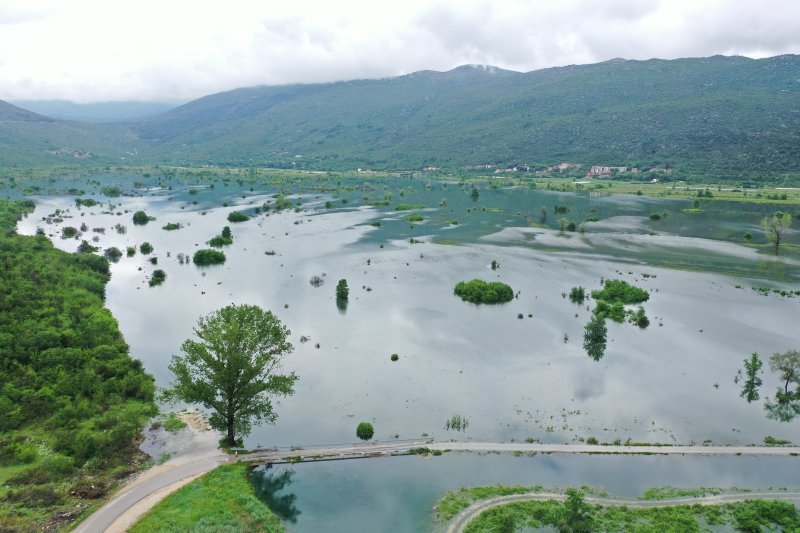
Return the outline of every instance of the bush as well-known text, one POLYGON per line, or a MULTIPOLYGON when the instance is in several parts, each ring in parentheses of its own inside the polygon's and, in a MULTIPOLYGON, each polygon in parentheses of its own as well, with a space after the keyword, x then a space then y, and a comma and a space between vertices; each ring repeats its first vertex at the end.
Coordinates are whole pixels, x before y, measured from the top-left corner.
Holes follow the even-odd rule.
POLYGON ((116 247, 109 247, 104 252, 104 257, 109 261, 113 263, 117 263, 122 256, 122 252, 116 247))
POLYGON ((581 304, 584 302, 586 295, 584 287, 573 287, 569 293, 569 297, 570 301, 574 303, 581 304))
POLYGON ((390 357, 390 360, 394 362, 398 361, 399 360, 399 356, 397 353, 393 353, 390 357))
POLYGON ((421 214, 417 213, 413 213, 407 216, 406 215, 405 220, 411 222, 420 222, 424 220, 424 218, 421 214))
POLYGON ((149 286, 151 287, 162 284, 166 278, 166 273, 160 269, 156 269, 153 273, 149 282, 149 286))
POLYGON ((131 257, 135 255, 136 251, 136 248, 133 246, 128 246, 126 249, 126 253, 127 257, 131 257))
POLYGON ((611 303, 619 302, 623 304, 637 304, 649 300, 649 293, 643 289, 632 285, 622 280, 606 280, 603 284, 603 289, 598 291, 592 291, 592 297, 597 300, 604 300, 611 303))
POLYGON ((629 312, 629 321, 640 328, 644 329, 648 327, 650 323, 648 318, 643 307, 639 306, 636 312, 629 312))
POLYGON ((179 223, 167 223, 166 225, 161 228, 164 230, 169 231, 178 230, 182 228, 183 226, 179 223))
POLYGON ((603 300, 598 300, 593 312, 595 315, 603 319, 608 318, 617 322, 622 322, 625 320, 626 314, 623 304, 620 302, 615 302, 611 304, 603 300))
POLYGON ((368 422, 362 422, 358 424, 356 430, 356 434, 359 439, 364 440, 370 440, 374 435, 374 429, 372 424, 368 422))
POLYGON ((148 215, 143 211, 139 210, 133 214, 133 223, 136 225, 144 225, 148 223, 150 219, 148 215))
POLYGON ((462 281, 457 283, 454 289, 454 293, 466 301, 477 304, 485 304, 504 303, 513 299, 514 295, 512 288, 507 284, 500 282, 488 282, 476 279, 466 282, 462 281))
POLYGON ((61 239, 68 239, 76 237, 80 231, 76 228, 71 226, 65 226, 62 229, 61 239))
POLYGON ((340 279, 336 287, 336 299, 339 300, 344 301, 348 300, 349 296, 349 290, 347 282, 345 279, 340 279))
POLYGON ((248 221, 250 217, 242 212, 234 211, 228 214, 227 219, 229 222, 236 223, 248 221))
POLYGON ((203 266, 219 264, 223 264, 227 258, 224 253, 216 250, 208 249, 202 249, 195 252, 193 256, 193 263, 199 266, 203 266))
POLYGON ((143 255, 147 255, 153 252, 154 248, 149 242, 144 242, 140 245, 139 249, 140 251, 143 255))

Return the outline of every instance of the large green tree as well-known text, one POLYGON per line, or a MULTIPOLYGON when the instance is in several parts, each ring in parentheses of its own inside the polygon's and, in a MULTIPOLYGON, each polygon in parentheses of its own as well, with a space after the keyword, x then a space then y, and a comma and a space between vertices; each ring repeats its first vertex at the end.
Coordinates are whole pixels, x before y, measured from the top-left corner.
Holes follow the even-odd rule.
POLYGON ((761 225, 769 241, 773 244, 776 256, 779 252, 779 248, 784 239, 792 221, 792 215, 789 213, 776 212, 773 216, 762 219, 761 225))
POLYGON ((197 339, 188 339, 181 346, 182 355, 174 355, 169 366, 175 377, 172 387, 163 393, 165 398, 200 404, 211 410, 210 423, 213 428, 226 433, 226 443, 231 446, 236 445, 236 435, 248 435, 254 423, 274 423, 277 417, 270 398, 292 394, 294 383, 298 378, 294 373, 278 374, 283 357, 294 349, 287 339, 291 332, 271 312, 252 305, 230 305, 199 319, 195 332, 197 339))

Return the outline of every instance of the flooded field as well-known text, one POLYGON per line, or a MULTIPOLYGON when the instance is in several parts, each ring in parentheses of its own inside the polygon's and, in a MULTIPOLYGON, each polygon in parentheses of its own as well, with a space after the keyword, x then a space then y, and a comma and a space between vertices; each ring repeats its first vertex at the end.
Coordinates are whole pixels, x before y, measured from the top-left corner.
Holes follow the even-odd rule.
MULTIPOLYGON (((246 445, 279 446, 351 442, 358 421, 372 421, 377 439, 429 437, 440 439, 572 441, 589 438, 670 443, 758 444, 768 435, 800 442, 800 425, 767 419, 762 402, 745 403, 733 378, 752 351, 766 356, 798 347, 797 313, 800 297, 766 296, 751 288, 800 289, 800 258, 790 253, 772 257, 759 228, 759 220, 776 209, 768 204, 705 202, 697 213, 689 201, 481 187, 394 178, 340 186, 322 181, 305 185, 222 182, 171 182, 171 189, 147 182, 135 189, 129 176, 116 176, 123 196, 105 197, 91 183, 79 184, 99 205, 78 208, 66 182, 52 184, 53 194, 36 193, 37 210, 20 223, 20 232, 31 235, 41 226, 59 248, 74 252, 83 238, 99 248, 153 245, 153 254, 121 258, 113 267, 106 300, 132 350, 162 386, 171 379, 166 365, 201 316, 230 303, 251 303, 272 310, 291 330, 295 350, 284 366, 300 375, 295 395, 279 402, 277 425, 256 428, 246 445), (600 362, 588 358, 582 346, 583 327, 591 316, 592 301, 577 306, 564 297, 574 285, 594 290, 609 278, 623 279, 649 291, 648 329, 608 321, 608 348, 600 362), (518 296, 509 303, 491 306, 470 305, 452 294, 456 282, 476 278, 504 281, 518 296), (202 268, 178 262, 178 253, 190 256, 225 227, 230 225, 234 239, 224 265, 202 268), (255 212, 277 192, 283 192, 292 206, 281 211, 255 212), (349 306, 337 309, 333 288, 342 277, 351 285, 349 306), (80 239, 61 239, 62 227, 88 225, 80 239), (148 278, 157 267, 168 276, 162 286, 148 287, 148 278), (157 220, 134 226, 132 212, 142 209, 157 220), (445 429, 453 414, 469 421, 463 430, 445 429), (232 224, 225 217, 241 209, 253 218, 232 224), (174 232, 161 229, 168 222, 183 226, 174 232), (316 274, 325 282, 317 288, 308 282, 316 274), (576 231, 558 229, 574 221, 576 231)), ((778 385, 777 376, 766 370, 763 391, 769 395, 778 385)), ((787 242, 800 243, 796 229, 787 242)))

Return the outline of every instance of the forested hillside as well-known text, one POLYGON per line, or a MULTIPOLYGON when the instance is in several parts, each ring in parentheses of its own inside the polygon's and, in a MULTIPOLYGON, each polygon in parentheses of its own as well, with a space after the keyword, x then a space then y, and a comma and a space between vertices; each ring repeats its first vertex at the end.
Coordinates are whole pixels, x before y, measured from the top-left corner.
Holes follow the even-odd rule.
POLYGON ((40 531, 55 520, 67 523, 79 516, 87 504, 75 505, 82 499, 91 500, 105 494, 113 475, 124 472, 136 449, 134 444, 147 418, 155 414, 154 383, 139 361, 131 358, 115 319, 103 305, 105 286, 110 276, 107 260, 92 254, 69 254, 56 249, 45 235, 21 236, 13 232, 18 218, 33 207, 29 202, 0 201, 0 374, 0 531, 40 531))
MULTIPOLYGON (((485 164, 546 166, 563 161, 612 166, 665 167, 720 176, 800 172, 800 56, 788 55, 756 60, 721 56, 696 59, 634 61, 614 60, 592 65, 571 66, 520 73, 488 67, 464 66, 448 72, 425 71, 394 78, 321 84, 247 88, 206 96, 151 119, 101 131, 65 123, 20 127, 20 138, 28 139, 44 131, 52 131, 51 145, 65 144, 65 129, 72 128, 69 147, 91 146, 93 135, 101 145, 92 151, 115 160, 138 163, 209 164, 321 169, 417 169, 428 166, 456 169, 485 164)), ((6 164, 13 160, 0 141, 0 159, 6 164)))

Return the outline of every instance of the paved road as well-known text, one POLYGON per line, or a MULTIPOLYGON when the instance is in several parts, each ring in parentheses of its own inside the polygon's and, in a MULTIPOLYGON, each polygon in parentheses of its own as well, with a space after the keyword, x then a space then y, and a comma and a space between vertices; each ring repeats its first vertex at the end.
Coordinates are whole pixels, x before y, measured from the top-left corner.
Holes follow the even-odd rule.
POLYGON ((312 458, 324 457, 330 459, 359 457, 380 454, 388 455, 407 453, 411 448, 426 447, 431 450, 452 451, 538 453, 576 454, 658 454, 681 455, 758 455, 779 456, 800 455, 800 447, 734 446, 630 446, 570 444, 508 443, 480 442, 437 442, 421 441, 394 443, 372 443, 321 447, 301 448, 290 450, 262 450, 240 456, 241 460, 260 462, 281 461, 291 457, 312 458))
MULTIPOLYGON (((605 498, 589 497, 584 498, 589 503, 610 506, 625 506, 633 508, 664 507, 679 505, 714 505, 756 499, 783 500, 791 501, 796 505, 800 505, 800 492, 759 492, 755 493, 725 494, 711 496, 656 500, 625 500, 605 498)), ((445 529, 445 533, 462 533, 471 521, 488 509, 512 503, 525 501, 562 500, 566 497, 558 493, 528 493, 495 497, 476 502, 459 513, 448 522, 445 529)))
POLYGON ((228 461, 228 456, 217 449, 219 436, 216 432, 211 431, 199 432, 194 430, 188 453, 180 455, 143 473, 126 486, 109 501, 75 528, 74 533, 122 533, 135 523, 138 518, 169 494, 184 484, 228 461))

